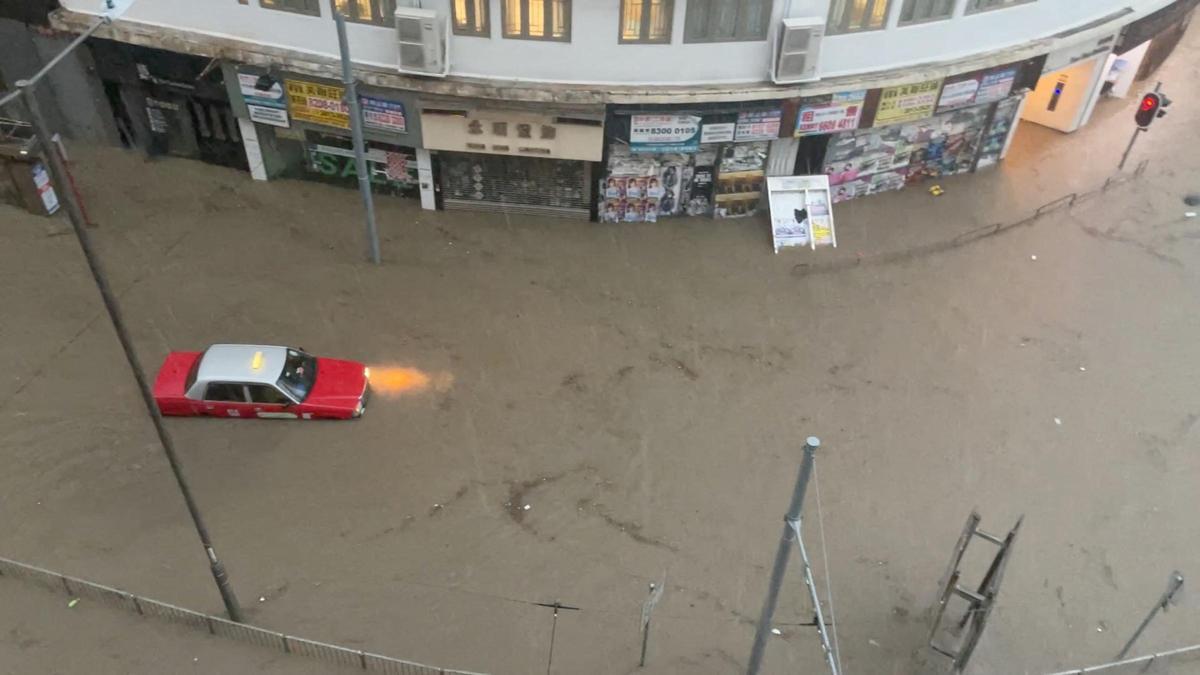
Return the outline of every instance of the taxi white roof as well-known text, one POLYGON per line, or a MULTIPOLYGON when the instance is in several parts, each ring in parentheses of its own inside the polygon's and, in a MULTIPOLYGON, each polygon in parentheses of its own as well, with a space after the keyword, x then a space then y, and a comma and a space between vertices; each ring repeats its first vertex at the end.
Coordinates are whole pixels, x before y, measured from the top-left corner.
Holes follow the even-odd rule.
POLYGON ((288 347, 279 346, 227 344, 211 345, 204 353, 197 374, 196 382, 230 382, 274 384, 279 378, 283 370, 287 354, 288 347))

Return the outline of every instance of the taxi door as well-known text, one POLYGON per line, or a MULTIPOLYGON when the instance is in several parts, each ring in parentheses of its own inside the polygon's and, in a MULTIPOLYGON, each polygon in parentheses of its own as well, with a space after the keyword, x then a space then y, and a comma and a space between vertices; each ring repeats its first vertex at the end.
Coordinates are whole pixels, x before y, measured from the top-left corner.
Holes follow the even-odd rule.
POLYGON ((245 385, 240 383, 218 382, 210 382, 207 387, 200 408, 200 414, 219 417, 238 417, 252 416, 252 409, 249 403, 245 385))
POLYGON ((261 418, 296 419, 298 416, 291 400, 274 386, 262 384, 251 384, 247 386, 254 416, 261 418))

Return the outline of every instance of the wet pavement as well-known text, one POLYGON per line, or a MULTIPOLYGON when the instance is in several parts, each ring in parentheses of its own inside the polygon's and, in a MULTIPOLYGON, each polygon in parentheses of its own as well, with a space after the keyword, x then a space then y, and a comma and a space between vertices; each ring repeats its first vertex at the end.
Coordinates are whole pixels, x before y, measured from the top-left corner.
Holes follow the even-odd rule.
MULTIPOLYGON (((601 225, 502 215, 420 211, 412 202, 379 199, 384 265, 364 265, 358 196, 351 190, 294 181, 255 183, 236 172, 182 160, 145 161, 134 153, 88 147, 74 151, 98 242, 143 361, 152 371, 168 352, 220 341, 285 343, 406 373, 358 422, 338 423, 172 419, 168 422, 220 553, 255 624, 404 658, 499 674, 546 672, 554 601, 580 608, 557 618, 551 673, 636 673, 641 605, 649 583, 667 575, 667 589, 655 613, 646 673, 732 673, 743 669, 804 436, 824 441, 806 509, 806 536, 821 585, 830 577, 844 672, 914 674, 945 670, 925 646, 936 587, 967 513, 976 506, 993 533, 1026 516, 995 612, 969 673, 1043 673, 1111 658, 1161 592, 1170 570, 1199 575, 1195 512, 1200 326, 1200 220, 1185 217, 1182 196, 1198 188, 1200 117, 1180 90, 1198 86, 1196 29, 1159 74, 1178 103, 1139 143, 1138 155, 1154 158, 1144 175, 1024 226, 956 245, 934 246, 982 225, 1018 221, 1047 200, 1104 184, 1128 138, 1134 101, 1104 101, 1093 127, 1068 138, 1026 125, 999 171, 943 181, 943 198, 917 190, 868 198, 837 209, 839 251, 771 253, 765 220, 680 220, 655 224, 601 225), (813 273, 827 261, 859 258, 862 264, 813 273)), ((5 321, 0 327, 1 554, 207 612, 221 608, 200 549, 74 241, 62 224, 3 208, 0 253, 5 321)), ((801 579, 792 568, 764 672, 820 672, 821 660, 801 579)), ((1196 609, 1187 605, 1158 618, 1139 646, 1165 649, 1195 642, 1196 609)), ((18 617, 0 624, 0 654, 20 648, 18 617)), ((127 659, 110 672, 152 672, 127 659)))

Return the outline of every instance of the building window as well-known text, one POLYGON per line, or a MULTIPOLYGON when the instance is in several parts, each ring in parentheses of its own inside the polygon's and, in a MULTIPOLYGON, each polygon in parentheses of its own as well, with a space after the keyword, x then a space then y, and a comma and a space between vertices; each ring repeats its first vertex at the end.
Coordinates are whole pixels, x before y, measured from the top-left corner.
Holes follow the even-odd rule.
POLYGON ((453 22, 453 33, 462 35, 490 37, 490 28, 488 10, 489 4, 488 0, 453 0, 452 4, 453 22))
POLYGON ((621 0, 620 43, 669 43, 671 38, 672 18, 674 7, 674 0, 621 0))
POLYGON ((334 11, 342 14, 348 21, 384 26, 394 26, 395 0, 332 0, 334 11))
POLYGON ((280 10, 315 16, 320 16, 319 0, 259 0, 260 6, 269 9, 280 10))
POLYGON ((901 10, 899 23, 903 25, 951 18, 953 13, 956 0, 906 0, 901 10))
POLYGON ((833 0, 830 6, 830 13, 826 31, 831 34, 846 33, 881 29, 886 26, 890 0, 833 0))
POLYGON ((504 37, 509 38, 562 41, 570 41, 570 0, 503 0, 502 5, 503 15, 502 20, 504 37))
POLYGON ((968 0, 966 11, 967 14, 1005 8, 1017 5, 1037 1, 1035 0, 968 0))
POLYGON ((770 0, 689 0, 685 20, 684 42, 754 41, 766 39, 768 23, 772 6, 770 0))

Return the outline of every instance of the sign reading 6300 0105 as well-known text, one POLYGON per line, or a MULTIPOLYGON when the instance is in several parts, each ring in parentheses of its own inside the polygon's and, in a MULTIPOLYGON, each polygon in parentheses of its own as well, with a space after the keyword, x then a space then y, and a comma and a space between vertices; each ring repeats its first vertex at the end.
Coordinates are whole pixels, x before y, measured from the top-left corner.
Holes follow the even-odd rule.
POLYGON ((635 115, 630 117, 630 149, 634 152, 694 152, 699 149, 701 125, 701 117, 692 115, 635 115))

